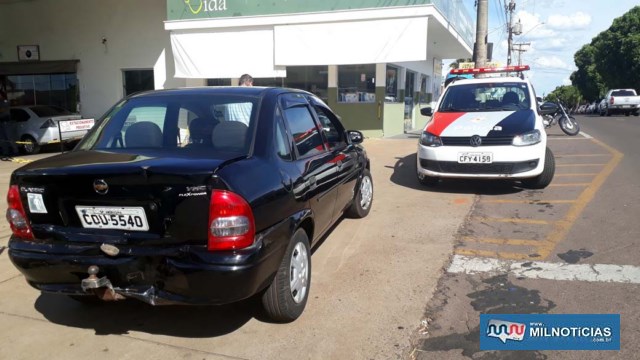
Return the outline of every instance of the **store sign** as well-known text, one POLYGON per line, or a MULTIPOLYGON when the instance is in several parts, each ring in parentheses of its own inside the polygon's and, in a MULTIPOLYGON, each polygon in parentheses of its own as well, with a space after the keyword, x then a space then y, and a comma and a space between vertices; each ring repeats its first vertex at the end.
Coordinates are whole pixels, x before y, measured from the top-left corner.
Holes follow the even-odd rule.
POLYGON ((250 1, 228 0, 167 0, 167 17, 168 21, 177 20, 250 16, 322 12, 370 8, 393 7, 423 5, 433 4, 434 0, 397 0, 388 4, 379 0, 322 1, 314 0, 297 0, 293 2, 285 0, 270 0, 266 1, 260 0, 250 1))
POLYGON ((78 120, 59 121, 60 129, 62 133, 74 131, 89 130, 94 126, 95 120, 93 119, 82 119, 78 120))

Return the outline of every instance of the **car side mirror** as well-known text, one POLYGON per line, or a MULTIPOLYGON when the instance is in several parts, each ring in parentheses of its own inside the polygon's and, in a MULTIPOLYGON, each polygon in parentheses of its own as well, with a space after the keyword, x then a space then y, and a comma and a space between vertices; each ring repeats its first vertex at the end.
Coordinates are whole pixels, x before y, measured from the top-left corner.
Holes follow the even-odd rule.
POLYGON ((558 107, 555 103, 551 102, 546 102, 540 105, 540 113, 545 115, 548 114, 552 114, 558 111, 558 107))
POLYGON ((351 143, 355 144, 359 144, 363 142, 364 138, 362 132, 355 130, 348 130, 347 133, 351 143))
POLYGON ((432 108, 430 107, 424 107, 426 108, 421 108, 420 111, 421 115, 426 116, 432 116, 433 114, 432 108))

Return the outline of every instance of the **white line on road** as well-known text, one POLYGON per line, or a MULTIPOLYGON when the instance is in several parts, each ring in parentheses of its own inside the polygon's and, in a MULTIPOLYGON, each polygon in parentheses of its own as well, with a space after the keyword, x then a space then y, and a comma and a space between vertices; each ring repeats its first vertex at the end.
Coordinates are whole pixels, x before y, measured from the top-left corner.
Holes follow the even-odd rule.
POLYGON ((579 133, 586 138, 588 139, 592 139, 593 137, 590 135, 582 131, 579 133))
POLYGON ((483 258, 454 255, 452 262, 448 269, 449 273, 456 273, 475 274, 482 273, 501 274, 508 273, 518 277, 522 277, 534 279, 565 280, 596 282, 610 282, 640 284, 640 267, 627 265, 591 264, 575 264, 544 262, 527 262, 502 260, 491 258, 483 258))

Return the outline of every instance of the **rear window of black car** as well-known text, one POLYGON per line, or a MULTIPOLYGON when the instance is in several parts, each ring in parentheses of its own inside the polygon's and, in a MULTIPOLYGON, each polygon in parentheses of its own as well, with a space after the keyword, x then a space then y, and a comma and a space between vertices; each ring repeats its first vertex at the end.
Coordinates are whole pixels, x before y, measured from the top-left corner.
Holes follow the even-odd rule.
POLYGON ((147 149, 159 148, 186 151, 196 148, 247 154, 250 146, 250 135, 255 122, 258 98, 249 96, 216 94, 191 95, 170 95, 134 98, 119 103, 99 121, 98 125, 87 135, 77 149, 84 150, 147 149))

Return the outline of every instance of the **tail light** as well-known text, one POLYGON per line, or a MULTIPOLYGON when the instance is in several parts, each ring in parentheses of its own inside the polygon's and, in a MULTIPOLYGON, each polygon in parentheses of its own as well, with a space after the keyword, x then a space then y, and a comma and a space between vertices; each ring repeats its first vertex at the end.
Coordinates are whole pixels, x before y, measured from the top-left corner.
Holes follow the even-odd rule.
POLYGON ((614 103, 614 97, 612 97, 614 96, 610 97, 610 104, 613 105, 614 103))
POLYGON ((209 219, 208 250, 212 251, 221 250, 235 250, 245 248, 254 244, 255 230, 254 217, 251 208, 247 202, 239 195, 229 191, 219 191, 215 190, 212 192, 209 209, 209 219))
POLYGON ((19 190, 17 185, 11 185, 7 197, 8 208, 6 214, 7 221, 9 222, 13 234, 18 237, 28 239, 34 239, 24 208, 21 202, 19 190))
POLYGON ((57 123, 50 119, 48 119, 42 124, 40 128, 43 129, 54 127, 57 127, 57 123))

